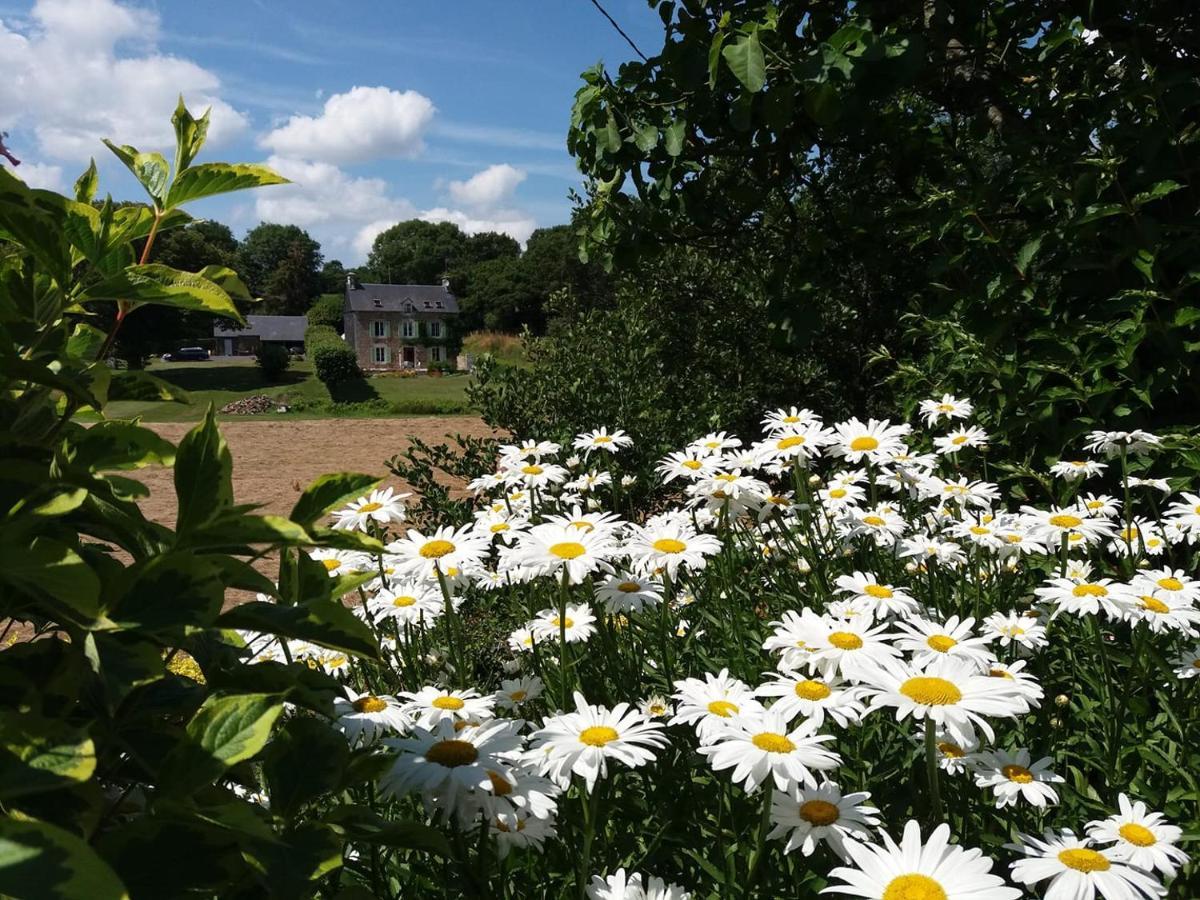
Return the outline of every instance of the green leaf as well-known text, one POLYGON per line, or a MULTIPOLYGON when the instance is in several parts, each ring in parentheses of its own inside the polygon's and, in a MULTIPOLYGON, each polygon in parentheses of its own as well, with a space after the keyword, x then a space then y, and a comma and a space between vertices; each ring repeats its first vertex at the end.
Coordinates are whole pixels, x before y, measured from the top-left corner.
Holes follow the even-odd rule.
POLYGON ((109 402, 118 400, 157 401, 163 400, 184 403, 192 402, 188 392, 165 380, 149 374, 143 370, 125 371, 114 372, 108 393, 109 402))
POLYGON ((119 146, 104 138, 104 143, 124 164, 143 187, 159 209, 164 208, 170 175, 167 160, 158 152, 143 153, 128 145, 119 146))
POLYGON ((326 817, 326 821, 342 829, 348 841, 371 843, 392 847, 417 850, 445 857, 451 857, 451 851, 444 835, 431 827, 416 823, 388 820, 364 807, 353 805, 345 805, 335 809, 326 817))
POLYGON ((61 720, 44 718, 31 712, 1 711, 0 716, 0 797, 7 801, 12 798, 53 790, 89 780, 96 769, 96 753, 92 740, 85 729, 72 728, 61 720))
POLYGON ((217 518, 181 537, 180 546, 214 548, 259 544, 311 545, 315 540, 299 525, 282 517, 269 515, 259 516, 239 514, 228 514, 217 518))
POLYGON ((216 424, 214 405, 210 404, 205 420, 187 433, 180 443, 177 454, 174 476, 178 505, 177 530, 182 534, 211 520, 232 505, 232 459, 227 445, 216 424))
POLYGON ((176 457, 176 448, 152 430, 129 422, 119 421, 104 421, 94 425, 65 445, 62 454, 69 464, 86 468, 91 471, 140 469, 150 465, 171 465, 176 457))
POLYGON ((254 302, 254 299, 246 285, 234 271, 224 266, 216 265, 207 265, 197 274, 216 284, 229 295, 232 299, 249 303, 254 302))
POLYGON ((91 158, 88 169, 78 177, 74 185, 75 199, 81 203, 91 203, 96 194, 98 183, 98 173, 94 158, 91 158))
POLYGON ((670 156, 677 157, 682 153, 684 142, 686 123, 683 119, 677 118, 669 124, 664 133, 664 148, 670 156))
POLYGON ((1140 207, 1148 203, 1161 198, 1181 189, 1185 186, 1173 180, 1168 179, 1157 182, 1147 191, 1136 194, 1132 200, 1134 207, 1140 207))
POLYGON ((293 508, 289 517, 294 522, 307 526, 342 504, 359 497, 368 492, 381 482, 382 478, 368 475, 347 473, 321 475, 307 487, 293 508))
POLYGON ((166 199, 166 208, 174 208, 195 200, 224 193, 277 184, 286 184, 291 182, 266 166, 250 164, 205 163, 178 173, 166 199))
POLYGON ((229 317, 244 325, 244 320, 230 296, 220 285, 199 273, 188 273, 159 264, 129 266, 86 290, 78 299, 80 303, 100 301, 126 301, 134 305, 151 304, 168 306, 180 309, 201 311, 229 317))
POLYGON ((317 799, 324 794, 334 794, 341 782, 349 761, 349 750, 345 736, 326 722, 311 716, 297 716, 291 718, 279 731, 265 755, 263 773, 268 785, 272 811, 289 818, 295 815, 304 804, 317 799))
POLYGON ((0 895, 25 898, 75 900, 86 897, 90 900, 127 900, 128 894, 123 884, 110 867, 80 838, 58 827, 36 820, 17 820, 7 817, 0 819, 0 895))
POLYGON ((121 570, 117 577, 104 584, 109 618, 128 627, 134 627, 153 632, 167 632, 176 638, 188 627, 200 627, 210 625, 221 611, 225 587, 221 568, 206 557, 186 552, 175 551, 157 555, 121 570))
POLYGON ((1016 268, 1024 275, 1027 273, 1028 267, 1039 250, 1044 236, 1038 236, 1028 241, 1019 249, 1016 259, 1016 268))
POLYGON ((748 91, 756 93, 764 88, 766 80, 765 61, 757 31, 754 30, 731 45, 725 46, 721 52, 730 70, 748 91))
POLYGON ((100 582, 96 575, 75 550, 65 544, 40 535, 28 544, 0 545, 0 557, 5 561, 0 567, 0 583, 7 583, 33 596, 48 596, 66 620, 85 628, 97 627, 106 624, 98 605, 100 582))
POLYGON ((1079 225, 1089 223, 1104 218, 1123 213, 1126 211, 1124 205, 1117 203, 1108 203, 1106 204, 1095 204, 1087 207, 1081 216, 1074 220, 1074 224, 1079 225))
POLYGON ((179 180, 179 175, 187 169, 203 145, 206 139, 211 109, 206 110, 199 120, 194 119, 186 107, 181 94, 172 118, 176 139, 176 153, 174 163, 174 168, 177 185, 179 180))
POLYGON ((217 621, 218 627, 260 631, 285 637, 305 640, 334 650, 374 659, 378 658, 379 648, 369 627, 342 604, 332 599, 317 599, 294 606, 288 606, 257 601, 240 604, 225 612, 217 621))
POLYGON ((229 768, 258 754, 268 742, 273 725, 283 711, 283 702, 276 694, 238 694, 229 696, 209 696, 186 726, 186 739, 169 753, 163 765, 162 782, 176 793, 184 793, 214 781, 229 768))

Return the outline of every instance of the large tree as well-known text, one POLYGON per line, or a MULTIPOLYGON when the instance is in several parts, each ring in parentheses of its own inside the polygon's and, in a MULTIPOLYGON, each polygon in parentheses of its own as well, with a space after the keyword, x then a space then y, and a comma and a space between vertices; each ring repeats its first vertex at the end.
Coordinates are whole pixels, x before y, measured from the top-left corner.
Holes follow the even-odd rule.
POLYGON ((319 243, 297 226, 263 223, 249 231, 243 240, 238 254, 239 272, 254 295, 264 297, 263 312, 300 315, 306 312, 313 299, 322 292, 321 270, 322 256, 319 243))
POLYGON ((419 220, 411 220, 396 224, 382 232, 375 238, 367 263, 371 276, 390 283, 436 284, 450 271, 463 252, 469 239, 456 224, 446 222, 436 223, 419 220))
POLYGON ((663 46, 643 60, 586 73, 573 110, 569 146, 589 180, 581 230, 585 254, 622 267, 666 245, 685 245, 756 262, 749 276, 764 286, 776 328, 791 334, 798 357, 823 359, 822 377, 851 377, 844 392, 852 407, 865 405, 877 376, 861 378, 873 356, 909 400, 939 388, 969 392, 980 404, 984 425, 1002 430, 1033 455, 1051 456, 1099 424, 1170 425, 1189 420, 1200 398, 1195 372, 1200 362, 1200 231, 1195 224, 1200 154, 1194 123, 1200 103, 1200 31, 1194 5, 1178 0, 862 0, 853 4, 759 0, 650 0, 665 22, 663 46))

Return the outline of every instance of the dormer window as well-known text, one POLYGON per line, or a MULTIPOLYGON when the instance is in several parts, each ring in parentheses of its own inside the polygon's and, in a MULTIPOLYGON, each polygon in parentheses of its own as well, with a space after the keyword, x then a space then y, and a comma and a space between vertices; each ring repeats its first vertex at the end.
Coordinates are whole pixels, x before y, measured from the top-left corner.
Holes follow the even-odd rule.
POLYGON ((373 304, 374 308, 378 309, 382 309, 382 303, 381 299, 373 298, 373 304))
POLYGON ((440 301, 436 301, 436 308, 439 309, 444 309, 444 305, 442 301, 438 300, 440 301))

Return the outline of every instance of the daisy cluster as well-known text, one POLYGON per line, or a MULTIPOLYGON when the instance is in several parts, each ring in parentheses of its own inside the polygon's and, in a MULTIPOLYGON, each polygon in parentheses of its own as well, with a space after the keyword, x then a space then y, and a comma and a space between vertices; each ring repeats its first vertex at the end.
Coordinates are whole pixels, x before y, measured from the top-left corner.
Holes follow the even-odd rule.
MULTIPOLYGON (((756 442, 715 431, 664 457, 656 467, 664 502, 642 517, 621 501, 634 479, 618 476, 613 462, 632 440, 620 429, 581 433, 570 445, 528 440, 501 447, 495 469, 466 486, 479 503, 469 523, 409 529, 402 497, 388 489, 362 498, 335 514, 335 527, 368 532, 386 542, 382 554, 324 549, 311 555, 333 576, 358 574, 362 601, 353 611, 375 631, 396 672, 437 671, 439 676, 389 693, 363 690, 352 659, 315 645, 243 635, 258 659, 301 659, 347 681, 332 720, 351 745, 388 758, 380 784, 384 797, 416 796, 432 819, 467 833, 484 825, 503 856, 559 838, 560 805, 569 791, 590 797, 619 771, 656 766, 666 755, 691 760, 763 800, 765 838, 809 858, 824 847, 839 861, 827 890, 865 897, 994 900, 1018 897, 980 851, 955 846, 944 823, 924 836, 915 820, 893 841, 868 791, 845 789, 838 771, 863 763, 847 754, 859 729, 886 718, 907 735, 900 753, 927 757, 935 798, 939 779, 963 779, 996 807, 1046 811, 1060 803, 1062 760, 1019 723, 1043 705, 1045 659, 1061 645, 1064 621, 1129 631, 1154 641, 1180 681, 1200 675, 1200 580, 1159 560, 1200 540, 1200 494, 1172 497, 1165 481, 1131 476, 1162 443, 1149 432, 1093 432, 1082 456, 1049 467, 1050 503, 1005 502, 998 484, 966 475, 968 462, 985 462, 990 442, 967 400, 947 395, 920 403, 923 433, 904 423, 856 418, 828 425, 809 409, 779 409, 766 416, 756 442), (746 634, 728 640, 720 609, 747 558, 759 566, 752 592, 787 600, 759 619, 760 677, 700 664, 696 647, 745 653, 746 634), (494 690, 465 686, 460 609, 467 601, 521 612, 507 638, 505 678, 494 690), (578 667, 621 646, 636 647, 643 690, 600 702, 578 667), (1109 478, 1120 469, 1119 494, 1083 490, 1088 480, 1109 478), (1139 490, 1154 494, 1153 516, 1134 516, 1132 499, 1139 490), (708 627, 691 627, 693 603, 708 627)), ((1051 900, 1158 897, 1188 857, 1177 845, 1181 830, 1122 792, 1118 811, 1081 828, 1021 835, 1010 879, 1051 900)), ((656 876, 622 870, 594 877, 587 891, 593 898, 687 898, 689 892, 656 876)))

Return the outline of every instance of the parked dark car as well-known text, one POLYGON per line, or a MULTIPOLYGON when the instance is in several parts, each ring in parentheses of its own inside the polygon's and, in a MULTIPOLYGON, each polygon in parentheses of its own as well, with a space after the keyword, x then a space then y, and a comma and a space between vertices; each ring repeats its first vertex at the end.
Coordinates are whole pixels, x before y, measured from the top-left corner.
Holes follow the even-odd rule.
POLYGON ((163 355, 164 360, 173 362, 190 361, 209 361, 210 357, 210 353, 207 349, 200 347, 184 347, 172 353, 163 355))

